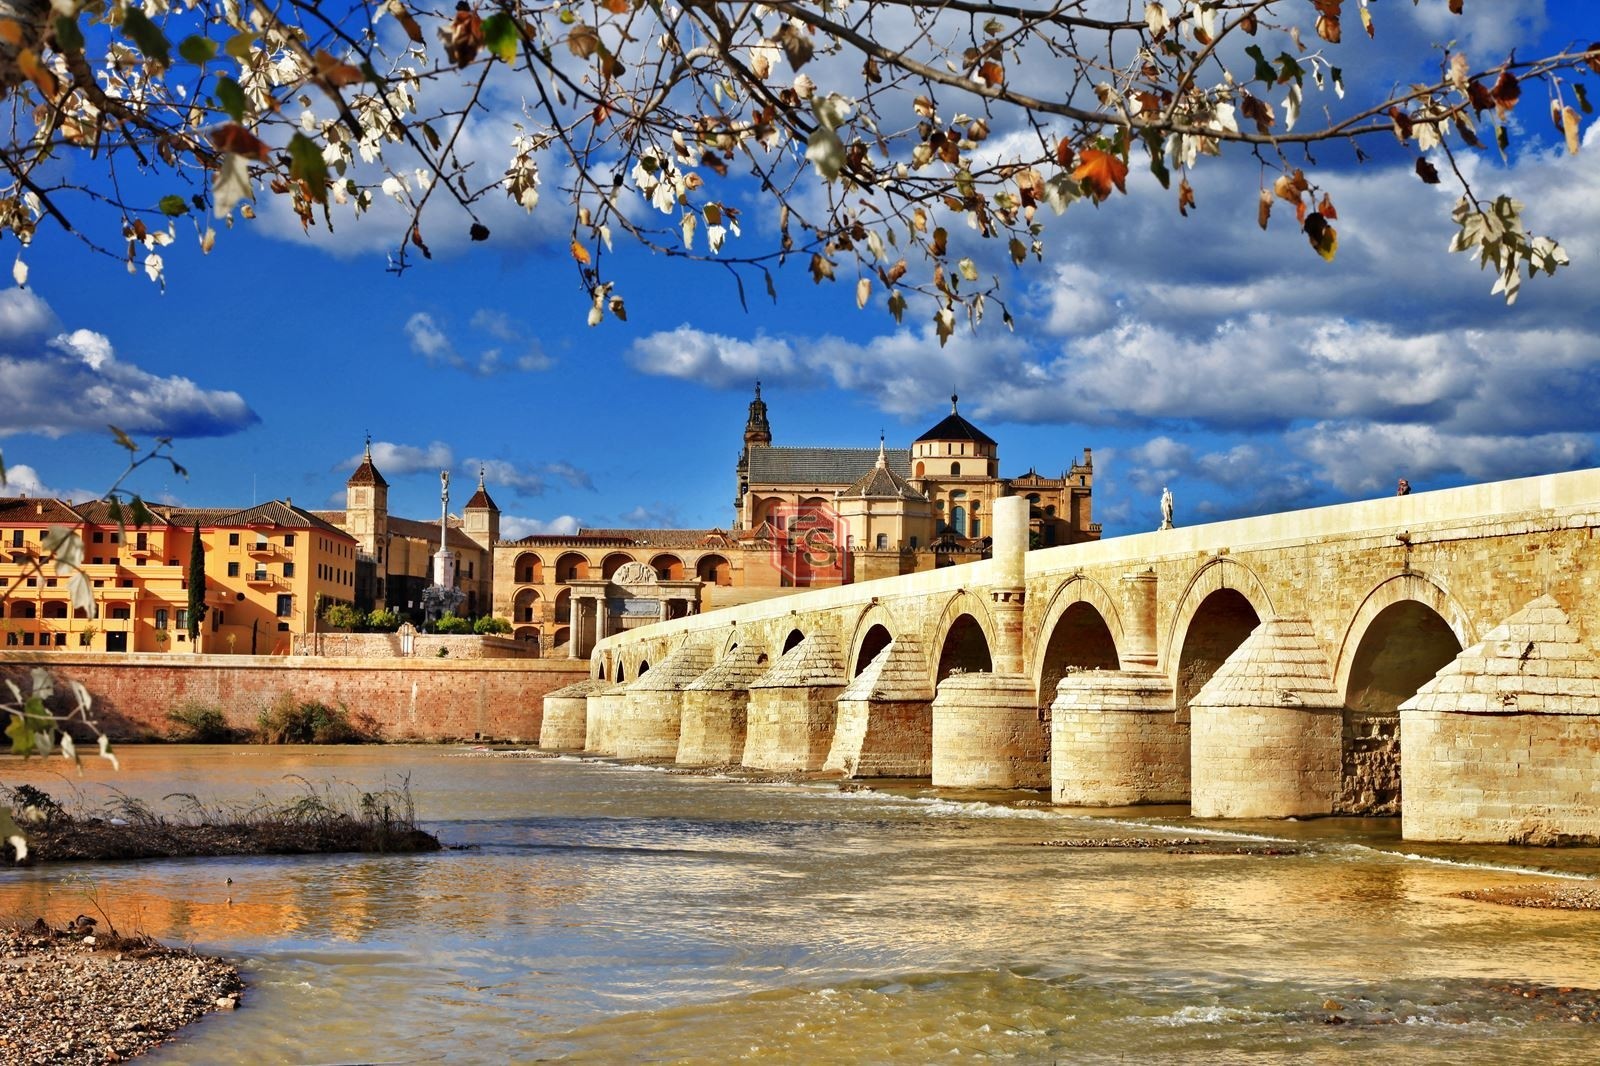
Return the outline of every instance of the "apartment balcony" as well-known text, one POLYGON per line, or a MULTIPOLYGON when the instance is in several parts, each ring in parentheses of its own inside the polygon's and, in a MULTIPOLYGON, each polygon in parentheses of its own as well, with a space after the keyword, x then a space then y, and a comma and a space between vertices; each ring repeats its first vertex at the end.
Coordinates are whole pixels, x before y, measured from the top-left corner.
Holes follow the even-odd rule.
POLYGON ((282 584, 281 580, 262 568, 245 574, 246 583, 253 587, 262 588, 270 588, 277 587, 282 584))
POLYGON ((245 545, 247 553, 254 558, 274 558, 278 553, 278 549, 269 541, 260 541, 245 545))

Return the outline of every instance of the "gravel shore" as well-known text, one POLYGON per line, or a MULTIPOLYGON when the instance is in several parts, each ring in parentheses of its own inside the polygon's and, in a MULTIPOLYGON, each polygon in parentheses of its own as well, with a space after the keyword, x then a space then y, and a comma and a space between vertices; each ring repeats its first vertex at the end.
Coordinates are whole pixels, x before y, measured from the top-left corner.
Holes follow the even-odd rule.
POLYGON ((1510 906, 1529 908, 1587 911, 1600 910, 1600 890, 1590 885, 1563 884, 1551 885, 1505 887, 1466 891, 1459 894, 1461 898, 1510 906))
POLYGON ((0 928, 0 1045, 0 1062, 11 1064, 91 1064, 120 1062, 160 1045, 177 1030, 211 1011, 234 1009, 243 986, 235 968, 221 960, 161 946, 145 938, 118 938, 78 924, 69 930, 53 929, 40 920, 32 925, 0 928))

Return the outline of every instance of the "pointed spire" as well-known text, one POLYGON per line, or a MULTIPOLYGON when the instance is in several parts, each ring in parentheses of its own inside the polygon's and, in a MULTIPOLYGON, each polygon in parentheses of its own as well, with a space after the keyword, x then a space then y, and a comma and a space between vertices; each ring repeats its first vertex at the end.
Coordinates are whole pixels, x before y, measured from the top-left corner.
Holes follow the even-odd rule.
POLYGON ((749 405, 747 423, 745 428, 744 439, 747 448, 752 445, 770 446, 772 437, 767 415, 767 406, 761 396, 761 387, 759 380, 756 382, 754 398, 749 405))
POLYGON ((365 436, 365 446, 362 460, 347 481, 347 486, 362 485, 367 485, 387 488, 387 483, 377 470, 372 460, 371 435, 369 431, 365 436))
POLYGON ((880 432, 880 445, 876 463, 877 468, 882 469, 887 469, 887 462, 885 446, 885 438, 882 432, 880 432))
POLYGON ((958 394, 953 391, 951 396, 952 414, 958 414, 958 394))

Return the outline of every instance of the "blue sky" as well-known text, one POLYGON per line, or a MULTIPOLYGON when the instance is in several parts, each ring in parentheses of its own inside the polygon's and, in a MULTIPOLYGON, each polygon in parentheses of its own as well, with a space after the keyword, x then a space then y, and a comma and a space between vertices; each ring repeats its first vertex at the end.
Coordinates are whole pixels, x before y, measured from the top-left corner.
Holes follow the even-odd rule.
MULTIPOLYGON (((436 258, 396 276, 384 270, 394 232, 378 217, 309 238, 274 210, 223 234, 208 257, 185 232, 166 250, 166 290, 44 228, 25 256, 29 288, 0 292, 0 444, 16 490, 80 497, 101 491, 121 467, 104 423, 117 421, 141 440, 170 433, 190 478, 142 473, 133 487, 153 498, 213 507, 287 496, 305 507, 342 507, 344 481, 370 432, 395 513, 426 519, 437 513, 437 470, 450 467, 462 502, 482 464, 510 536, 582 526, 726 526, 732 520, 733 471, 752 381, 761 377, 779 445, 904 445, 944 414, 953 387, 965 413, 1000 441, 1002 474, 1062 471, 1087 446, 1096 458, 1095 512, 1110 536, 1155 526, 1161 486, 1171 484, 1183 523, 1388 494, 1402 475, 1418 490, 1593 465, 1600 460, 1600 137, 1586 115, 1583 153, 1568 157, 1544 118, 1545 92, 1529 85, 1514 118, 1527 133, 1506 167, 1490 151, 1472 159, 1470 176, 1480 194, 1509 190, 1526 202, 1529 229, 1559 237, 1574 265, 1529 283, 1514 308, 1488 293, 1493 278, 1463 256, 1448 256, 1450 186, 1422 186, 1406 157, 1374 142, 1372 163, 1349 167, 1331 146, 1319 176, 1340 208, 1341 254, 1325 265, 1291 225, 1255 226, 1257 167, 1237 153, 1195 171, 1198 210, 1186 221, 1143 168, 1100 209, 1081 202, 1047 226, 1048 258, 1006 278, 1017 330, 1008 334, 995 316, 940 348, 927 321, 932 307, 914 303, 901 329, 880 309, 856 310, 852 277, 816 287, 800 260, 778 275, 778 304, 747 280, 748 312, 724 271, 624 251, 617 273, 629 320, 592 327, 556 212, 494 207, 490 243, 467 246, 467 220, 442 211, 428 219, 436 258)), ((1445 23, 1433 7, 1382 3, 1379 43, 1346 30, 1346 81, 1360 78, 1364 57, 1413 50, 1447 31, 1487 63, 1523 30, 1549 45, 1600 39, 1600 14, 1591 3, 1496 0, 1445 23)), ((749 199, 745 240, 772 224, 749 199)), ((1425 71, 1384 68, 1379 77, 1404 81, 1425 71)))

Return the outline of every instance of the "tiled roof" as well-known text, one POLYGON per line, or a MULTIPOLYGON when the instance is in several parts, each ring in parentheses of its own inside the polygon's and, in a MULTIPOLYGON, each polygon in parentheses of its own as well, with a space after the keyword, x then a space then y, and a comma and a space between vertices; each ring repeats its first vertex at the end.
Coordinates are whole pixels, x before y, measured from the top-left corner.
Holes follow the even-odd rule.
POLYGON ((982 444, 996 445, 994 440, 956 412, 953 412, 917 439, 918 442, 925 441, 970 441, 982 444))
POLYGON ((76 524, 83 519, 79 512, 61 500, 43 497, 17 497, 13 498, 0 498, 0 523, 7 524, 47 523, 52 524, 76 524))
POLYGON ((482 509, 499 510, 492 499, 481 484, 475 493, 466 504, 464 509, 482 509))
POLYGON ((685 549, 720 548, 730 546, 730 541, 721 529, 614 529, 582 529, 578 535, 598 537, 613 541, 625 541, 634 546, 640 547, 685 549))
MULTIPOLYGON (((879 451, 868 448, 783 447, 750 448, 748 475, 751 485, 774 484, 806 484, 848 486, 872 470, 876 463, 879 451)), ((891 449, 886 452, 889 468, 904 477, 910 474, 910 453, 908 449, 891 449)))
POLYGON ((927 502, 927 497, 915 489, 902 477, 886 466, 876 465, 841 494, 845 498, 880 498, 901 499, 927 502))
POLYGON ((347 485, 368 485, 382 487, 387 487, 387 482, 377 470, 368 454, 347 481, 347 485))
MULTIPOLYGON (((438 527, 437 522, 428 522, 391 516, 388 520, 389 533, 430 542, 437 535, 438 527)), ((481 546, 461 531, 457 525, 451 523, 448 528, 448 542, 450 546, 481 551, 481 546)))
POLYGON ((195 521, 216 526, 274 526, 284 528, 309 528, 348 537, 344 531, 310 512, 295 506, 287 500, 271 500, 255 506, 218 515, 214 512, 189 512, 196 516, 183 524, 195 521))

